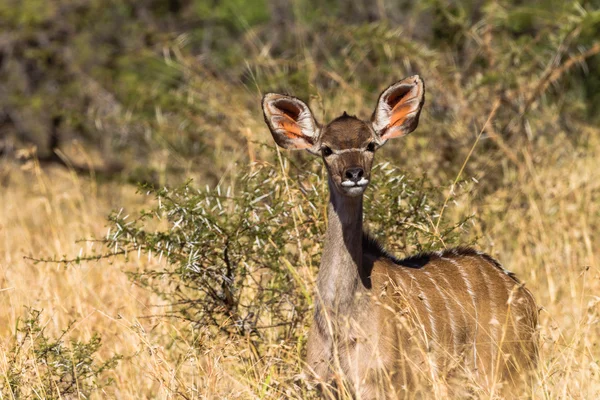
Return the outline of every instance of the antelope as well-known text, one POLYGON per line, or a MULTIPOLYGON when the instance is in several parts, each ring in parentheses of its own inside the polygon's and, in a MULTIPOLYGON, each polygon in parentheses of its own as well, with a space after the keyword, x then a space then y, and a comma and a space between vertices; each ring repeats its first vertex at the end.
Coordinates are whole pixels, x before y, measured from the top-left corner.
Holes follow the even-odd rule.
POLYGON ((390 139, 407 135, 416 129, 424 102, 424 84, 418 75, 395 82, 381 93, 370 120, 363 120, 345 113, 324 126, 319 124, 308 106, 298 98, 270 92, 263 97, 262 106, 265 120, 277 145, 290 150, 304 149, 321 156, 327 170, 329 191, 328 222, 317 282, 314 318, 308 335, 307 356, 308 375, 324 390, 333 390, 334 395, 342 389, 357 399, 396 398, 414 395, 415 383, 423 380, 448 382, 466 370, 476 382, 513 388, 536 364, 538 352, 536 334, 538 310, 531 292, 510 272, 491 256, 467 247, 454 248, 397 259, 363 231, 363 195, 370 181, 375 152, 390 139))

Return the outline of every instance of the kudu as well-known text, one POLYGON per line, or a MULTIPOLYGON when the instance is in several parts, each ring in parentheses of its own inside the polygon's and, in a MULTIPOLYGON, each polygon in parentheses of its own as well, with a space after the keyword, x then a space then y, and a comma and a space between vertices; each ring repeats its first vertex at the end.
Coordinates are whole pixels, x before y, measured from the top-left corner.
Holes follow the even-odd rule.
POLYGON ((270 93, 265 95, 262 103, 265 120, 277 145, 287 149, 305 149, 314 154, 321 155, 327 169, 329 190, 328 222, 320 268, 318 273, 314 318, 308 338, 307 361, 309 374, 322 384, 334 381, 341 382, 357 398, 395 398, 409 395, 416 382, 424 376, 431 381, 451 382, 453 374, 468 371, 476 382, 489 383, 507 381, 506 387, 511 387, 535 365, 537 357, 536 325, 538 311, 532 294, 493 258, 470 248, 456 248, 398 259, 385 252, 380 245, 363 232, 363 194, 369 182, 375 151, 390 139, 406 135, 416 129, 424 100, 424 84, 417 75, 393 84, 381 93, 369 122, 344 114, 323 127, 318 123, 307 105, 295 97, 270 93))

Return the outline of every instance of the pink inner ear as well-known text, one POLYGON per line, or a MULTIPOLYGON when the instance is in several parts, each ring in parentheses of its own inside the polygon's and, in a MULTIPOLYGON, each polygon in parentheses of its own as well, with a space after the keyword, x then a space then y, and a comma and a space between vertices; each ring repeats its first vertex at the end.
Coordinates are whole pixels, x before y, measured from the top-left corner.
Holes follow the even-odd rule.
POLYGON ((287 137, 292 138, 299 137, 303 137, 300 126, 291 117, 286 114, 282 114, 282 115, 273 119, 273 122, 277 123, 276 129, 282 129, 287 137))
POLYGON ((403 124, 410 114, 414 113, 418 107, 418 88, 415 84, 415 86, 406 90, 400 90, 392 95, 388 100, 388 103, 392 109, 390 117, 390 122, 387 127, 397 127, 403 124))
POLYGON ((283 99, 275 102, 274 106, 289 118, 294 121, 296 121, 300 115, 301 111, 300 107, 292 102, 288 100, 283 99))
POLYGON ((405 135, 411 132, 417 127, 419 116, 424 100, 424 86, 422 81, 417 74, 397 82, 384 90, 379 99, 375 110, 372 116, 372 121, 373 127, 377 133, 382 139, 386 140, 391 138, 405 135))
POLYGON ((276 128, 283 130, 285 135, 291 139, 298 138, 305 138, 301 131, 301 128, 297 122, 297 119, 301 111, 296 105, 288 101, 282 100, 274 103, 274 106, 277 110, 277 116, 272 121, 277 124, 276 128))
POLYGON ((411 111, 413 107, 409 104, 398 104, 392 111, 392 113, 388 127, 393 127, 401 125, 405 122, 406 118, 411 111))
POLYGON ((391 93, 386 102, 390 106, 391 110, 389 117, 389 121, 386 131, 382 136, 389 138, 403 135, 410 132, 409 129, 413 130, 408 126, 406 124, 410 125, 410 118, 414 116, 418 111, 419 107, 419 89, 418 85, 412 85, 407 87, 403 85, 396 89, 393 93, 391 93))
POLYGON ((292 97, 273 93, 267 93, 263 99, 263 111, 266 122, 276 143, 281 147, 292 150, 296 150, 310 148, 314 145, 317 125, 313 118, 311 113, 307 106, 300 100, 292 97))

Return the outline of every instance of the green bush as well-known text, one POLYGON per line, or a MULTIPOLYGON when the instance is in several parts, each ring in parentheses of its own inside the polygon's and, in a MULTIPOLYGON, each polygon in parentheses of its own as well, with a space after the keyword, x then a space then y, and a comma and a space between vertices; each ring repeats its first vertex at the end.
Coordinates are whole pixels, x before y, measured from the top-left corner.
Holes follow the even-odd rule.
MULTIPOLYGON (((326 226, 327 187, 325 173, 320 161, 311 161, 298 165, 283 157, 278 164, 252 164, 228 187, 197 189, 189 182, 178 188, 144 189, 155 198, 155 207, 132 220, 122 211, 109 216, 112 227, 104 243, 115 254, 143 254, 165 259, 158 269, 142 269, 128 272, 134 281, 160 294, 170 305, 169 315, 188 320, 209 328, 214 335, 219 332, 262 338, 267 329, 272 338, 282 339, 295 337, 309 315, 314 280, 321 253, 322 239, 326 226), (164 229, 155 228, 162 220, 164 229)), ((457 229, 465 226, 464 221, 456 225, 442 223, 437 234, 432 223, 440 196, 425 178, 415 180, 384 162, 375 167, 374 180, 365 201, 367 225, 373 227, 373 235, 380 238, 399 256, 417 251, 432 250, 457 243, 457 229)))
POLYGON ((103 362, 97 360, 97 352, 101 346, 101 337, 95 333, 89 341, 70 340, 66 345, 64 337, 71 329, 75 321, 71 322, 59 337, 48 336, 45 331, 45 325, 41 320, 41 310, 28 309, 26 316, 17 322, 14 338, 6 354, 6 369, 0 382, 0 398, 13 398, 22 399, 33 398, 56 399, 76 397, 88 398, 91 393, 112 384, 112 379, 105 377, 106 373, 115 368, 122 356, 116 355, 103 362))

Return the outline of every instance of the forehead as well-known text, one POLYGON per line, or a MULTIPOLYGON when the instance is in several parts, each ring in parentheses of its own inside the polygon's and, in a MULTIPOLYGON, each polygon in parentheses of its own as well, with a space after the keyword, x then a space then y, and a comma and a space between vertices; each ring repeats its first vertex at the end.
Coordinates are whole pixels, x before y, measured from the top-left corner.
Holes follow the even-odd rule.
POLYGON ((372 137, 372 132, 370 127, 367 122, 363 121, 358 118, 344 115, 329 123, 325 128, 322 135, 322 142, 326 144, 334 146, 336 148, 350 148, 362 146, 372 137))

